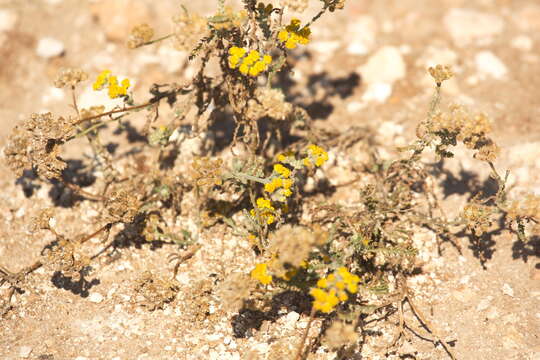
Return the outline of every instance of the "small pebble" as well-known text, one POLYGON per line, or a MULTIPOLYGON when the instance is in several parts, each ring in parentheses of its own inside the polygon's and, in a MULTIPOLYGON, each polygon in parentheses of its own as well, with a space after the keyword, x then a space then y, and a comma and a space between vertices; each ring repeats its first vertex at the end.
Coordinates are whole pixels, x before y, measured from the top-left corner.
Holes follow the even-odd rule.
POLYGON ((39 40, 36 50, 38 56, 47 59, 59 56, 63 54, 65 49, 64 44, 60 41, 51 37, 44 37, 39 40))
POLYGON ((89 301, 93 302, 94 303, 101 303, 103 300, 103 295, 100 295, 102 294, 95 292, 97 293, 91 293, 89 297, 89 301))
POLYGON ((514 297, 514 291, 510 286, 510 285, 506 283, 502 286, 502 290, 503 294, 507 295, 511 297, 514 297))
POLYGON ((19 351, 19 356, 22 358, 28 358, 30 355, 32 351, 32 348, 29 346, 22 346, 19 351))

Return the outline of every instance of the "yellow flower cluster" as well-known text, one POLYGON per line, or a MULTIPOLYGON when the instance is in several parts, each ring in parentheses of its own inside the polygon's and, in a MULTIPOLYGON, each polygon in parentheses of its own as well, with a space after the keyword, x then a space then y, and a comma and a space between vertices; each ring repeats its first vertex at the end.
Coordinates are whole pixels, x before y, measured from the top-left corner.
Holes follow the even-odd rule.
MULTIPOLYGON (((270 200, 262 198, 258 198, 256 201, 257 205, 257 207, 262 218, 266 219, 266 223, 269 225, 273 223, 275 221, 275 217, 274 215, 275 209, 272 205, 270 200)), ((256 212, 253 208, 250 212, 251 216, 256 217, 256 212)))
POLYGON ((321 311, 325 313, 329 313, 341 302, 347 301, 348 297, 346 290, 350 293, 357 293, 358 289, 358 283, 360 279, 357 275, 353 275, 344 267, 340 267, 333 273, 324 278, 321 278, 317 283, 317 287, 311 288, 310 293, 314 298, 313 307, 317 310, 321 311))
POLYGON ((281 164, 274 164, 274 173, 277 174, 273 176, 269 182, 265 184, 264 189, 266 192, 271 193, 281 188, 279 195, 286 198, 292 195, 291 187, 294 183, 294 179, 290 179, 291 171, 286 167, 281 164))
POLYGON ((308 155, 307 157, 303 159, 303 164, 308 167, 311 167, 313 164, 318 167, 322 166, 328 159, 329 158, 327 152, 323 149, 316 145, 312 144, 308 146, 308 155))
POLYGON ((229 67, 232 69, 238 68, 240 72, 244 75, 248 75, 256 77, 262 72, 266 71, 269 65, 272 61, 272 57, 269 55, 262 55, 256 50, 252 50, 248 52, 246 49, 234 46, 229 49, 229 67))
POLYGON ((129 79, 124 79, 119 85, 117 77, 112 75, 110 70, 103 70, 98 76, 94 84, 93 85, 93 89, 96 91, 102 90, 106 86, 108 85, 108 94, 111 99, 116 98, 120 96, 126 96, 130 83, 129 79))
POLYGON ((299 19, 293 18, 289 25, 288 25, 278 33, 278 40, 285 44, 286 49, 292 49, 296 48, 298 44, 306 45, 310 42, 309 38, 311 34, 311 29, 307 26, 300 28, 300 23, 301 23, 299 19))
POLYGON ((272 276, 268 274, 267 269, 267 264, 265 263, 260 263, 262 264, 257 264, 253 270, 250 273, 251 278, 260 281, 263 285, 267 285, 271 283, 272 281, 272 276))

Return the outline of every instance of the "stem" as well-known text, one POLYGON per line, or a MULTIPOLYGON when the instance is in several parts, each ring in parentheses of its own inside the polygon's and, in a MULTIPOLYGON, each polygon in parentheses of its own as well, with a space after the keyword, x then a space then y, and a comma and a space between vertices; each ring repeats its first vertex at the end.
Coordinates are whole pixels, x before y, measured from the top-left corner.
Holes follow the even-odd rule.
POLYGON ((316 312, 316 310, 312 307, 309 320, 305 331, 300 342, 295 358, 295 360, 300 360, 302 357, 304 345, 308 335, 310 328, 311 325, 314 319, 314 316, 316 312))
POLYGON ((143 43, 136 47, 140 47, 153 44, 158 42, 169 38, 175 35, 176 34, 173 33, 166 35, 156 39, 148 41, 148 42, 143 43))
POLYGON ((105 200, 105 198, 101 196, 92 194, 83 190, 80 186, 61 180, 62 184, 72 190, 78 194, 87 198, 91 200, 101 201, 105 200))
POLYGON ((121 109, 113 110, 92 116, 81 119, 73 124, 73 125, 77 125, 86 121, 93 120, 101 117, 123 112, 131 111, 144 108, 148 106, 152 105, 160 100, 160 98, 152 100, 148 102, 143 104, 130 107, 121 109))
POLYGON ((118 120, 121 117, 116 117, 118 118, 112 118, 108 120, 95 124, 92 126, 72 136, 65 141, 70 141, 76 138, 87 135, 89 133, 105 125, 110 122, 118 120))

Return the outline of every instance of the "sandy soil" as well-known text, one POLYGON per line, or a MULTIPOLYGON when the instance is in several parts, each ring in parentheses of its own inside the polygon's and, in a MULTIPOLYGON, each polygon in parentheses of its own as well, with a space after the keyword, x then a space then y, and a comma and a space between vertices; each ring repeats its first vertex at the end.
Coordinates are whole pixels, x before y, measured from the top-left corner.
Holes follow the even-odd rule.
MULTIPOLYGON (((298 59, 294 79, 299 101, 315 116, 318 127, 343 130, 355 124, 378 127, 377 139, 389 145, 383 152, 393 157, 395 147, 413 140, 415 126, 426 113, 432 90, 425 68, 436 63, 452 63, 457 76, 444 87, 445 102, 457 101, 489 114, 494 122, 494 138, 504 148, 496 167, 511 170, 512 195, 527 190, 540 194, 540 5, 536 0, 500 0, 378 1, 348 0, 346 10, 325 18, 313 28, 313 41, 298 59)), ((95 260, 86 283, 80 284, 41 268, 29 277, 27 291, 14 295, 13 307, 0 322, 0 359, 275 359, 277 349, 297 344, 309 315, 293 305, 261 319, 248 312, 234 314, 223 311, 211 285, 232 268, 241 269, 254 258, 249 246, 230 234, 226 228, 217 227, 202 234, 202 248, 179 268, 180 291, 162 310, 150 311, 139 303, 135 285, 147 270, 159 276, 169 276, 172 268, 164 259, 174 249, 147 245, 117 249, 95 260)), ((70 95, 51 86, 60 67, 75 66, 85 69, 93 79, 105 67, 134 80, 136 97, 144 99, 151 84, 189 79, 191 67, 182 68, 187 54, 174 50, 170 42, 129 51, 123 43, 131 26, 145 20, 161 35, 171 30, 171 16, 180 11, 177 0, 132 0, 128 6, 124 1, 46 0, 0 0, 0 146, 4 145, 12 127, 33 112, 50 111, 56 114, 70 114, 70 95), (39 44, 46 38, 56 39, 61 47, 60 55, 54 53, 54 43, 40 53, 39 44)), ((416 234, 424 271, 408 280, 416 299, 443 339, 452 342, 457 359, 540 359, 540 237, 532 237, 527 244, 519 244, 512 233, 495 231, 487 244, 492 253, 484 269, 464 236, 460 250, 445 242, 440 249, 431 232, 416 234)), ((68 236, 90 232, 98 226, 96 205, 91 202, 63 203, 61 188, 43 183, 29 195, 6 166, 0 164, 0 264, 14 272, 34 262, 53 236, 45 233, 31 234, 27 223, 42 207, 55 206, 57 221, 68 236)), ((489 186, 488 172, 465 151, 459 151, 455 158, 444 163, 447 174, 440 179, 444 190, 443 206, 454 216, 474 190, 489 186)), ((355 359, 446 359, 446 352, 429 341, 412 335, 397 352, 386 353, 385 344, 394 336, 395 326, 381 327, 355 359)), ((188 9, 210 15, 216 2, 203 0, 189 3, 188 9)), ((336 359, 336 354, 320 346, 309 359, 336 359)), ((88 86, 79 92, 83 105, 97 101, 88 86)), ((104 247, 96 238, 84 248, 92 255, 104 247)), ((68 157, 79 158, 84 152, 78 143, 70 147, 68 157)), ((314 3, 301 17, 309 18, 318 2, 314 3)), ((315 320, 312 335, 321 327, 322 318, 315 320)), ((8 290, 4 285, 0 291, 4 297, 8 290)), ((172 112, 164 106, 163 117, 172 112)), ((414 322, 409 310, 405 315, 414 322)))

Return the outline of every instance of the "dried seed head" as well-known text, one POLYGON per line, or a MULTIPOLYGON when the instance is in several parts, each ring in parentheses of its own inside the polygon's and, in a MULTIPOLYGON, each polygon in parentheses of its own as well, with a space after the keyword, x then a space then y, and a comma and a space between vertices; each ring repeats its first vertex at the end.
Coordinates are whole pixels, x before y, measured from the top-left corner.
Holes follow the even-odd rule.
POLYGON ((175 48, 179 50, 190 51, 196 46, 197 42, 208 33, 207 19, 196 14, 183 13, 173 18, 174 28, 175 48))
POLYGON ((338 349, 344 346, 350 345, 355 343, 359 339, 359 335, 355 330, 353 325, 349 324, 339 320, 335 320, 332 324, 327 330, 325 334, 324 341, 327 346, 332 349, 338 349))
POLYGON ((62 172, 65 168, 66 164, 59 156, 61 150, 61 146, 74 128, 71 122, 61 117, 55 119, 51 113, 43 114, 32 114, 30 118, 14 128, 4 152, 8 162, 8 166, 20 177, 24 170, 35 167, 39 176, 42 176, 48 179, 56 178, 60 178, 62 172))
POLYGON ((54 82, 54 86, 58 88, 69 87, 75 87, 79 83, 88 79, 88 74, 83 71, 84 70, 78 69, 73 69, 69 68, 67 69, 61 69, 57 77, 54 82))
POLYGON ((281 0, 279 4, 283 7, 286 7, 295 12, 301 13, 307 9, 309 0, 281 0))
POLYGON ((51 271, 55 271, 61 272, 64 276, 72 278, 72 280, 76 281, 80 280, 81 273, 90 263, 90 258, 76 251, 77 249, 77 242, 62 238, 57 238, 56 242, 45 250, 43 254, 43 260, 41 261, 45 268, 51 271))
POLYGON ((525 195, 520 199, 511 201, 507 207, 506 211, 509 219, 513 220, 520 219, 536 219, 536 221, 540 221, 540 196, 530 193, 525 195))
POLYGON ((130 34, 128 40, 127 44, 128 48, 133 49, 141 46, 148 42, 152 39, 154 35, 154 31, 152 27, 145 23, 136 26, 132 29, 130 34))
POLYGON ((218 293, 223 302, 221 303, 226 311, 236 312, 241 309, 244 303, 244 300, 248 299, 255 283, 250 278, 249 274, 239 273, 233 273, 228 275, 218 290, 218 293))
POLYGON ((117 190, 119 191, 114 191, 110 194, 105 202, 105 206, 109 214, 115 221, 119 221, 125 223, 132 223, 138 213, 141 206, 141 202, 135 194, 124 189, 117 190))
POLYGON ((149 271, 145 271, 135 282, 133 287, 137 295, 133 299, 141 306, 146 307, 149 311, 153 311, 157 309, 163 309, 166 303, 171 302, 175 297, 179 289, 179 287, 176 281, 159 277, 154 275, 149 271))
POLYGON ((31 220, 30 229, 33 233, 34 232, 41 230, 45 230, 50 228, 50 224, 49 223, 51 219, 54 215, 54 209, 52 208, 45 208, 40 210, 38 214, 31 220))
POLYGON ((190 175, 194 183, 198 186, 203 186, 221 185, 222 183, 221 172, 222 174, 223 160, 221 159, 211 160, 207 157, 201 157, 194 160, 191 167, 190 175))
POLYGON ((248 103, 248 108, 247 115, 250 119, 257 120, 266 116, 281 121, 287 119, 293 111, 293 107, 290 103, 286 102, 284 94, 279 89, 258 88, 255 93, 255 99, 250 99, 248 103))
POLYGON ((454 76, 454 74, 450 66, 447 65, 443 66, 439 64, 434 67, 429 67, 428 71, 429 71, 430 75, 433 77, 436 82, 437 86, 441 86, 442 82, 443 82, 449 79, 454 76))
POLYGON ((285 225, 275 232, 271 234, 269 239, 271 252, 276 254, 278 261, 270 264, 273 270, 278 276, 282 276, 287 272, 287 268, 294 267, 299 267, 308 257, 314 246, 319 245, 323 242, 321 239, 327 240, 322 231, 315 232, 300 226, 285 225))

